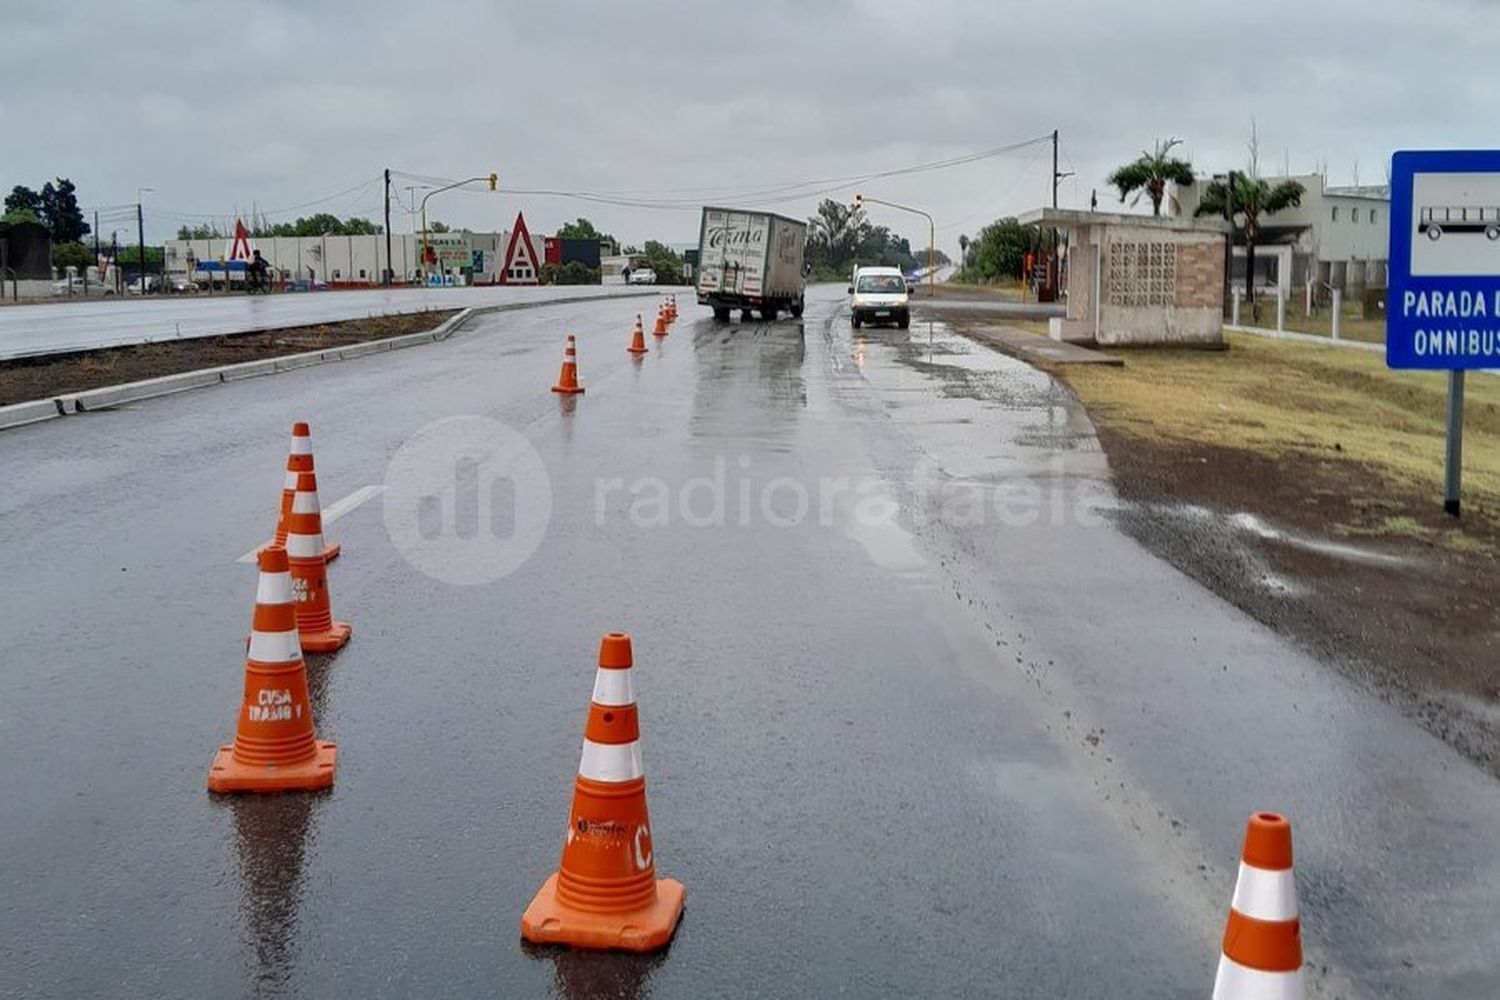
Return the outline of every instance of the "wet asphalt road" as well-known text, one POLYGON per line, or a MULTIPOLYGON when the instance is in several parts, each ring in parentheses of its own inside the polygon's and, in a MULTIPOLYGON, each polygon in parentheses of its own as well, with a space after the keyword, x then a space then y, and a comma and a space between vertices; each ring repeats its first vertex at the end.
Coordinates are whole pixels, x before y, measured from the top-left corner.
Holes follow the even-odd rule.
POLYGON ((540 301, 562 297, 617 294, 628 290, 621 286, 490 287, 375 289, 300 294, 155 296, 44 302, 0 307, 0 360, 53 353, 357 319, 378 315, 540 301))
MULTIPOLYGON (((1048 377, 934 327, 852 332, 836 288, 814 290, 805 324, 715 326, 694 305, 638 365, 625 352, 632 305, 609 301, 485 317, 445 344, 233 384, 1 433, 0 543, 6 695, 0 702, 0 996, 869 996, 1203 997, 1209 991, 1246 814, 1271 807, 1293 818, 1305 939, 1325 995, 1484 997, 1500 994, 1500 791, 1448 748, 1144 552, 1114 527, 1107 471, 1086 419, 1048 377), (309 663, 320 736, 340 743, 338 784, 327 794, 217 800, 203 790, 212 750, 232 735, 255 572, 237 559, 269 534, 291 421, 311 421, 324 508, 369 486, 394 485, 327 528, 345 550, 329 572, 335 612, 355 626, 350 646, 309 663), (687 885, 687 914, 669 951, 650 959, 522 948, 518 915, 557 860, 600 633, 633 632, 657 866, 687 885), (524 435, 545 468, 549 516, 535 553, 503 578, 461 585, 450 578, 487 569, 483 545, 427 576, 395 546, 382 514, 401 482, 390 463, 435 420, 483 416, 524 435), (578 333, 586 396, 567 401, 550 394, 564 332, 578 333)), ((519 483, 489 510, 498 537, 524 523, 534 484, 519 483)), ((429 447, 435 477, 457 475, 438 447, 429 447)))

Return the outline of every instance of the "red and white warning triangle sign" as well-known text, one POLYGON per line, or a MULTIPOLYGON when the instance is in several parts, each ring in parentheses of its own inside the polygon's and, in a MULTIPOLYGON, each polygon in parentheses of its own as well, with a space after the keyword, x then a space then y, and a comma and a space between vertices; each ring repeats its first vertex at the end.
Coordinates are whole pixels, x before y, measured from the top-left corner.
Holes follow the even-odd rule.
POLYGON ((234 232, 227 255, 227 261, 248 261, 252 255, 249 233, 242 220, 237 219, 234 232))
POLYGON ((499 275, 499 283, 510 285, 539 285, 540 264, 522 213, 518 213, 507 247, 506 253, 499 275))

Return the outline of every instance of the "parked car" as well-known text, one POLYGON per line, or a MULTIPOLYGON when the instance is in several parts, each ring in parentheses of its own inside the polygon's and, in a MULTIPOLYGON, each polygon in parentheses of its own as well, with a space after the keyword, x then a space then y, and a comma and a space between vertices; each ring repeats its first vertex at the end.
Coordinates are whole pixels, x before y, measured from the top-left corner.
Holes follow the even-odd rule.
POLYGON ((115 294, 114 286, 96 281, 85 282, 83 278, 75 275, 61 279, 52 283, 52 294, 64 296, 71 295, 80 296, 85 294, 110 296, 115 294))
POLYGON ((910 321, 909 287, 901 271, 893 267, 862 267, 855 270, 848 290, 851 297, 851 324, 857 329, 864 323, 894 323, 902 329, 908 328, 910 321))
POLYGON ((127 292, 132 295, 153 294, 159 291, 161 287, 159 277, 154 275, 145 275, 130 282, 126 287, 127 292))
POLYGON ((193 294, 200 291, 199 286, 186 275, 175 275, 170 277, 167 288, 171 294, 193 294))
POLYGON ((635 285, 651 285, 656 283, 657 277, 653 269, 646 267, 642 267, 631 271, 628 280, 628 284, 635 285))

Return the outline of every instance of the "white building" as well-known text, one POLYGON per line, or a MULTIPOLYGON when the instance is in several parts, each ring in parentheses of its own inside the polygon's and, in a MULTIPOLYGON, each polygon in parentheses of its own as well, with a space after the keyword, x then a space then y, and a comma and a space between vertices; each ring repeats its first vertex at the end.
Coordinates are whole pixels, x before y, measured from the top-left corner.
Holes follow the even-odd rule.
MULTIPOLYGON (((383 269, 388 265, 386 236, 382 235, 251 238, 250 247, 258 249, 282 279, 322 282, 334 287, 360 287, 381 285, 383 269)), ((422 234, 391 234, 389 264, 398 283, 409 283, 425 279, 465 284, 495 284, 509 240, 509 232, 479 233, 465 232, 427 233, 427 245, 438 262, 431 267, 421 268, 422 234)), ((230 255, 232 239, 218 238, 209 240, 170 240, 165 243, 166 264, 169 274, 204 276, 199 262, 220 262, 230 255)), ((543 259, 544 247, 542 240, 531 238, 537 261, 543 259)))
MULTIPOLYGON (((1323 174, 1265 178, 1272 186, 1289 179, 1303 184, 1302 205, 1261 217, 1256 249, 1256 287, 1281 288, 1290 295, 1305 288, 1310 276, 1319 295, 1334 287, 1354 295, 1366 287, 1384 286, 1388 261, 1389 192, 1387 187, 1329 187, 1323 174)), ((1192 216, 1210 179, 1204 177, 1191 187, 1170 187, 1167 203, 1177 215, 1192 216)), ((1235 249, 1237 285, 1243 285, 1245 253, 1242 234, 1235 249)))

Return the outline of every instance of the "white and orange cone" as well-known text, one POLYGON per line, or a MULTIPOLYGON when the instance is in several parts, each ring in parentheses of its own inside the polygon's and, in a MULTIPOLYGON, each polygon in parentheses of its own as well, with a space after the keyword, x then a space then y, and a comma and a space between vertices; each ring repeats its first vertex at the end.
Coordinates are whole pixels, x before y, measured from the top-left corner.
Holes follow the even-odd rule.
POLYGON ((684 908, 685 889, 679 881, 656 878, 653 837, 647 812, 630 637, 622 632, 604 635, 559 869, 548 878, 522 915, 521 934, 526 941, 596 949, 615 949, 644 952, 663 948, 672 938, 684 908))
POLYGON ((272 792, 326 788, 333 784, 336 765, 336 745, 316 738, 305 665, 299 642, 288 557, 284 548, 273 543, 258 554, 260 572, 245 668, 244 694, 234 742, 217 750, 208 777, 208 790, 215 792, 272 792))
POLYGON ((653 331, 653 337, 665 337, 668 333, 668 324, 666 316, 665 305, 659 307, 653 331))
MULTIPOLYGON (((298 422, 293 425, 290 449, 285 468, 284 482, 278 519, 273 544, 286 545, 287 523, 296 489, 297 474, 315 472, 309 425, 305 422, 298 422)), ((338 543, 330 543, 325 546, 325 560, 331 562, 340 555, 341 547, 338 543)))
POLYGON ((638 313, 633 330, 631 345, 627 348, 628 352, 636 355, 640 355, 649 352, 645 343, 643 325, 641 315, 638 313))
POLYGON ((303 652, 334 652, 348 642, 352 634, 351 625, 333 620, 328 585, 316 478, 313 473, 300 473, 288 522, 287 549, 295 599, 297 625, 303 652))
POLYGON ((563 360, 558 382, 552 388, 553 392, 565 394, 581 394, 585 391, 578 378, 576 340, 574 335, 569 334, 566 339, 563 360))
POLYGON ((1257 813, 1249 819, 1237 881, 1228 917, 1212 1000, 1303 1000, 1302 954, 1290 823, 1276 813, 1257 813))

